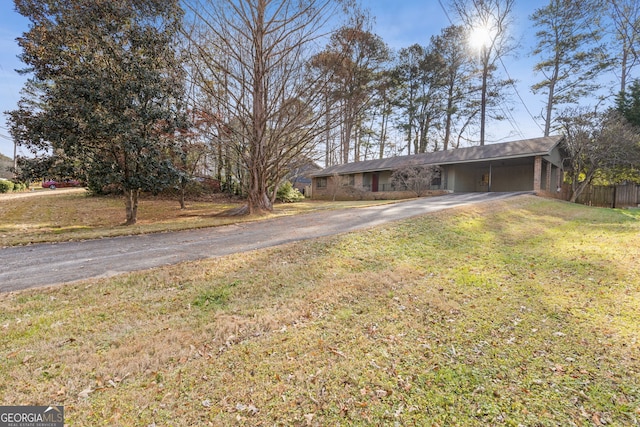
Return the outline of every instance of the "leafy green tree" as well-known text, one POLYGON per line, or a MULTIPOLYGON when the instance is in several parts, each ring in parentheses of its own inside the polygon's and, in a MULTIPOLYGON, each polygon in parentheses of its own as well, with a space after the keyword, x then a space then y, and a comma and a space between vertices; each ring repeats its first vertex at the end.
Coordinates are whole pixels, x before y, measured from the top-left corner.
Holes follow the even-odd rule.
POLYGON ((615 182, 632 181, 640 184, 640 80, 637 79, 632 82, 627 91, 622 91, 617 98, 616 103, 616 110, 634 129, 638 135, 635 148, 633 146, 628 154, 631 160, 630 165, 619 167, 604 176, 610 181, 615 182), (635 152, 635 160, 632 159, 635 152))
POLYGON ((398 62, 393 72, 398 76, 398 80, 402 82, 400 90, 397 94, 396 103, 400 110, 400 118, 399 126, 405 132, 408 150, 408 154, 411 154, 411 149, 415 144, 417 152, 417 136, 418 132, 417 127, 420 93, 422 83, 425 79, 423 69, 426 62, 426 49, 422 46, 418 44, 413 45, 402 49, 398 52, 398 62))
POLYGON ((628 91, 621 91, 616 101, 616 109, 624 116, 627 121, 640 129, 640 80, 636 80, 632 82, 628 91))
POLYGON ((399 91, 397 104, 401 111, 400 127, 406 132, 410 155, 412 147, 414 153, 423 153, 427 151, 429 133, 441 116, 443 111, 442 102, 442 90, 445 83, 444 72, 446 66, 441 55, 431 47, 428 48, 415 44, 407 48, 401 49, 398 55, 399 59, 395 71, 400 81, 404 83, 399 91))
POLYGON ((384 158, 388 147, 387 143, 389 131, 390 122, 394 112, 394 103, 401 85, 397 74, 390 70, 385 70, 379 75, 376 99, 374 106, 379 117, 378 148, 377 158, 381 159, 384 158))
POLYGON ((182 12, 177 0, 15 0, 17 11, 31 21, 31 28, 17 40, 23 51, 21 59, 29 67, 24 71, 32 73, 31 82, 43 91, 39 97, 40 110, 32 111, 22 107, 11 114, 12 126, 22 137, 17 140, 22 144, 41 146, 63 151, 67 157, 80 159, 84 164, 90 186, 96 189, 108 184, 117 187, 125 194, 126 225, 136 224, 139 193, 145 190, 158 190, 170 184, 176 176, 169 158, 175 130, 186 125, 182 112, 183 80, 179 58, 176 53, 176 37, 181 24, 182 12))
POLYGON ((586 0, 578 2, 570 0, 551 0, 547 6, 537 9, 531 17, 534 26, 538 29, 536 33, 537 43, 532 54, 540 56, 540 60, 533 69, 542 75, 542 80, 532 86, 533 93, 545 93, 547 97, 544 115, 545 126, 544 135, 549 136, 554 122, 554 112, 560 104, 577 104, 583 96, 593 94, 600 87, 596 78, 600 72, 608 68, 610 64, 601 41, 603 37, 598 25, 600 18, 604 11, 601 0, 586 0))
POLYGON ((50 156, 24 157, 20 156, 17 159, 17 170, 15 172, 16 179, 22 182, 29 184, 32 182, 42 179, 50 174, 50 172, 53 168, 54 158, 50 156))
POLYGON ((28 184, 34 182, 48 178, 62 179, 71 178, 75 178, 80 179, 84 176, 83 171, 79 169, 82 165, 75 159, 71 159, 66 157, 63 152, 59 151, 52 155, 39 153, 41 154, 31 157, 17 156, 17 167, 15 171, 15 178, 20 181, 28 184))

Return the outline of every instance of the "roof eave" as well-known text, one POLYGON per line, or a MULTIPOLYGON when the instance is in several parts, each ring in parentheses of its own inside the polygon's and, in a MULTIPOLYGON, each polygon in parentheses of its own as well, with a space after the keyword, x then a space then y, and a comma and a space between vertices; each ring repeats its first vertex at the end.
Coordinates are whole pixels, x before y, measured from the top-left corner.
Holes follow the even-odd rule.
MULTIPOLYGON (((411 162, 412 165, 439 165, 441 166, 448 165, 474 163, 489 162, 540 156, 551 156, 553 151, 558 147, 563 140, 565 136, 558 135, 551 137, 556 139, 555 143, 546 150, 512 155, 503 155, 495 157, 475 158, 471 159, 438 161, 411 162)), ((341 170, 338 166, 337 170, 326 173, 319 171, 319 173, 310 174, 311 178, 328 177, 335 175, 340 175, 355 174, 377 172, 392 171, 397 168, 385 166, 380 168, 371 167, 363 169, 348 170, 341 170)))
MULTIPOLYGON (((452 161, 434 162, 416 163, 412 165, 435 165, 440 166, 457 164, 474 163, 497 161, 519 158, 533 157, 538 156, 546 156, 550 155, 550 152, 539 152, 537 153, 530 153, 513 156, 503 156, 490 158, 474 159, 452 161)), ((339 175, 376 172, 393 171, 395 168, 384 167, 386 168, 374 168, 362 169, 355 171, 340 171, 329 173, 317 173, 308 175, 313 178, 324 177, 329 177, 335 174, 339 175)))

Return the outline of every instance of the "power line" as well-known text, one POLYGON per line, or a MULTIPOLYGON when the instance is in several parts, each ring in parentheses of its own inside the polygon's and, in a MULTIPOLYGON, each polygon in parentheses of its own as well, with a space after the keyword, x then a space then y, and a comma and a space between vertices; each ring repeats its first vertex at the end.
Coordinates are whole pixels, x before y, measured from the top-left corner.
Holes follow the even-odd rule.
POLYGON ((541 131, 544 132, 543 128, 542 128, 528 108, 527 104, 525 103, 518 90, 515 84, 515 80, 511 78, 511 77, 501 57, 499 59, 504 70, 516 94, 520 100, 521 103, 525 109, 527 113, 532 120, 541 131))
POLYGON ((439 3, 444 13, 451 25, 453 25, 453 24, 452 20, 448 14, 448 13, 441 0, 438 0, 439 3))
POLYGON ((521 138, 525 138, 524 134, 519 126, 519 125, 509 108, 505 108, 501 105, 500 108, 505 117, 515 131, 521 138))

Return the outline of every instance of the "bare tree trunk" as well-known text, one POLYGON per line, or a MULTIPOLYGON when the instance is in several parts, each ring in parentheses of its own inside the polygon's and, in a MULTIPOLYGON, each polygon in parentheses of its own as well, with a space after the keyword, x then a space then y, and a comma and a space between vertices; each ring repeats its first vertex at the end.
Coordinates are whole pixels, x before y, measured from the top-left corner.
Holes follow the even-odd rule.
POLYGON ((407 155, 411 155, 411 150, 413 141, 412 134, 413 122, 412 115, 410 115, 409 120, 408 130, 407 141, 407 151, 408 149, 407 155))
POLYGON ((379 159, 384 159, 384 152, 386 145, 387 131, 389 116, 386 104, 386 99, 385 101, 385 105, 383 108, 383 112, 381 120, 380 142, 379 145, 379 159))
POLYGON ((350 101, 347 101, 347 105, 345 107, 345 116, 344 131, 342 145, 342 163, 345 164, 349 163, 349 154, 351 145, 351 141, 354 123, 352 118, 351 113, 350 101))
POLYGON ((483 67, 482 76, 481 99, 481 106, 480 129, 480 146, 484 146, 485 142, 485 129, 486 121, 487 99, 487 84, 489 72, 488 65, 488 56, 485 60, 485 55, 489 55, 485 52, 483 52, 483 67))
POLYGON ((138 204, 140 189, 134 189, 136 190, 131 189, 126 191, 125 196, 126 216, 126 220, 125 225, 132 225, 136 224, 137 220, 137 216, 138 204))
POLYGON ((453 100, 453 88, 451 85, 448 92, 447 105, 445 127, 445 134, 443 142, 443 150, 447 151, 449 147, 449 142, 451 135, 452 120, 453 100))
POLYGON ((555 88, 555 82, 557 81, 559 74, 559 63, 556 62, 554 69, 553 76, 550 80, 548 91, 548 98, 546 108, 544 135, 546 137, 550 135, 550 130, 551 126, 552 116, 554 106, 555 88))
POLYGON ((180 208, 181 210, 185 210, 186 209, 185 196, 186 190, 186 186, 183 184, 180 189, 180 196, 179 200, 180 204, 180 208))
MULTIPOLYGON (((265 62, 266 58, 262 55, 255 55, 253 75, 253 109, 252 113, 253 125, 252 129, 254 141, 251 145, 250 173, 252 177, 248 197, 248 206, 249 214, 273 211, 273 206, 267 194, 268 189, 265 180, 265 144, 266 115, 265 62)), ((264 53, 264 41, 265 33, 264 24, 267 4, 266 0, 258 0, 255 34, 253 35, 254 52, 264 53)))
POLYGON ((361 152, 360 154, 362 140, 361 142, 361 126, 362 126, 360 118, 358 118, 357 121, 355 130, 354 141, 354 159, 355 163, 360 161, 361 152))
POLYGON ((333 165, 332 159, 333 145, 331 142, 331 128, 330 107, 328 91, 326 88, 323 92, 324 94, 324 104, 325 112, 324 116, 325 148, 325 168, 333 165))
POLYGON ((576 186, 575 185, 575 179, 577 179, 577 175, 574 179, 574 187, 573 192, 569 201, 572 203, 575 203, 577 199, 583 192, 591 182, 595 173, 595 169, 589 172, 583 181, 576 186))

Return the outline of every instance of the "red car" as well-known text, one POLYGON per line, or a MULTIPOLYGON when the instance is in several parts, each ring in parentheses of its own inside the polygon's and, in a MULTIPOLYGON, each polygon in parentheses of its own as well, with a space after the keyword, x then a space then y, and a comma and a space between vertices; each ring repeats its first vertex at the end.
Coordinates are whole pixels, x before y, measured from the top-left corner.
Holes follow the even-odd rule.
POLYGON ((76 180, 63 180, 59 181, 55 180, 46 180, 48 181, 43 181, 42 186, 44 188, 48 188, 53 189, 65 187, 77 187, 82 186, 80 182, 76 180))

